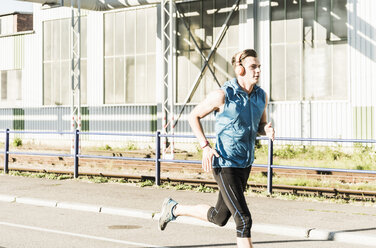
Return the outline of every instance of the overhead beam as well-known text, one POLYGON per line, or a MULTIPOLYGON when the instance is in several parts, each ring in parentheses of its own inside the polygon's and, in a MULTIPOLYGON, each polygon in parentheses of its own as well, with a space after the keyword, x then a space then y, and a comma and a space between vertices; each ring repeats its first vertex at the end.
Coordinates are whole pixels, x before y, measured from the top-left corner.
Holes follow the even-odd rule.
MULTIPOLYGON (((141 5, 156 4, 160 4, 162 0, 81 0, 81 9, 91 10, 98 11, 104 11, 122 8, 139 6, 141 5)), ((71 7, 71 0, 16 0, 19 1, 37 3, 44 5, 58 6, 71 7)), ((73 6, 77 9, 77 2, 73 0, 74 2, 73 6)), ((191 2, 192 0, 187 1, 179 1, 182 2, 191 2)))

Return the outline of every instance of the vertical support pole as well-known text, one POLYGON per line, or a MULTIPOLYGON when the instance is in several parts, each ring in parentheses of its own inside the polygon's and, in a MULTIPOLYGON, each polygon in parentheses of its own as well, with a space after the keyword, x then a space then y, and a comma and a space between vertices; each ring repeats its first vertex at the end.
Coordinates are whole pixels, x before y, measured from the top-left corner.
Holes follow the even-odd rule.
POLYGON ((8 166, 9 162, 9 153, 8 155, 9 149, 9 129, 6 129, 5 134, 5 143, 4 160, 4 173, 7 174, 8 174, 9 170, 8 166))
POLYGON ((157 131, 156 134, 156 148, 155 155, 156 153, 155 162, 155 172, 156 174, 155 179, 155 183, 158 187, 160 184, 160 156, 161 144, 160 131, 157 131))
POLYGON ((79 169, 78 171, 79 163, 79 156, 78 158, 79 152, 79 131, 77 128, 75 131, 75 136, 74 153, 74 178, 78 178, 79 174, 79 169))
MULTIPOLYGON (((81 130, 81 0, 71 0, 71 29, 70 27, 71 35, 71 119, 71 131, 73 132, 77 129, 81 130), (74 7, 76 3, 77 7, 74 7)), ((72 139, 71 154, 75 153, 74 152, 74 139, 72 139)))
MULTIPOLYGON (((173 58, 174 52, 174 26, 174 15, 173 0, 161 0, 161 37, 162 53, 161 70, 162 74, 161 80, 163 89, 162 94, 162 134, 174 134, 174 64, 173 58)), ((174 153, 174 144, 173 137, 169 138, 163 137, 162 149, 163 151, 163 157, 166 158, 173 159, 174 153), (168 155, 168 150, 170 150, 170 154, 168 155)))
MULTIPOLYGON (((170 128, 170 134, 174 135, 175 124, 174 115, 174 72, 174 46, 174 40, 175 42, 174 35, 174 14, 175 16, 173 5, 173 0, 169 0, 169 37, 170 45, 169 49, 168 70, 169 77, 168 80, 168 93, 170 112, 169 110, 170 128)), ((174 137, 170 137, 170 159, 174 159, 174 137)))
POLYGON ((273 142, 270 138, 268 141, 268 166, 267 183, 267 188, 268 194, 272 194, 273 188, 272 190, 273 180, 273 170, 272 166, 273 164, 273 142))

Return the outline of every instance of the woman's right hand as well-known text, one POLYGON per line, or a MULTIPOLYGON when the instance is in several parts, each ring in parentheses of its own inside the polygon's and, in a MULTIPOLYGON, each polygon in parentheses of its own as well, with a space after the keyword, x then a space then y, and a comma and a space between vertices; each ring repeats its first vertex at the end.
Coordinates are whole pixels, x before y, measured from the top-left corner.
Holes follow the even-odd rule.
POLYGON ((219 157, 219 155, 217 151, 209 146, 207 146, 203 148, 202 165, 202 167, 205 172, 210 172, 212 168, 212 162, 213 156, 219 157))

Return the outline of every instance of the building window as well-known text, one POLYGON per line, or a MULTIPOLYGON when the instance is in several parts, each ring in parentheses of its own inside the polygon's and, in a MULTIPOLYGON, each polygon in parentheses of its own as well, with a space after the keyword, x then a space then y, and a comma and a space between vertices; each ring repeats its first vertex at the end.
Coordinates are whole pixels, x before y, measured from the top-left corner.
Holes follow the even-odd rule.
POLYGON ((347 17, 346 0, 273 0, 271 3, 271 79, 271 99, 275 101, 300 100, 343 100, 347 99, 348 78, 347 73, 347 17))
MULTIPOLYGON (((185 19, 194 38, 205 55, 209 55, 210 49, 220 33, 221 28, 225 21, 229 13, 234 2, 227 0, 208 0, 206 1, 179 3, 179 9, 185 14, 185 19)), ((177 18, 177 74, 176 97, 177 103, 183 103, 200 72, 204 62, 200 54, 195 50, 195 46, 181 18, 177 18)), ((238 35, 239 15, 237 10, 234 15, 227 32, 215 54, 210 64, 220 84, 222 84, 226 81, 235 76, 233 70, 231 63, 231 58, 238 50, 238 35)), ((195 103, 200 102, 210 92, 218 87, 210 71, 207 69, 191 101, 195 103)))
POLYGON ((0 82, 1 92, 1 101, 4 102, 9 103, 13 103, 16 101, 22 100, 22 71, 20 70, 9 70, 7 71, 0 71, 1 77, 0 76, 1 84, 0 82))
MULTIPOLYGON (((71 32, 70 30, 71 18, 62 19, 43 22, 43 95, 43 105, 67 105, 71 104, 70 96, 71 92, 71 32)), ((87 17, 81 17, 81 104, 87 104, 87 51, 86 47, 87 37, 87 17)))
POLYGON ((157 26, 157 11, 156 7, 148 7, 144 8, 107 13, 104 16, 104 49, 105 53, 104 60, 105 82, 104 81, 105 99, 105 104, 125 104, 138 103, 155 104, 156 100, 156 48, 157 26))

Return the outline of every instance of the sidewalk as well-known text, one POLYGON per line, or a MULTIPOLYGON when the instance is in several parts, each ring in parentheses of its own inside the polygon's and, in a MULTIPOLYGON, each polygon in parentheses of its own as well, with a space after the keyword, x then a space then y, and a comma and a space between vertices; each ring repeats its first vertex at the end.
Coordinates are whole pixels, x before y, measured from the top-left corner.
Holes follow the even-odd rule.
MULTIPOLYGON (((157 219, 159 209, 164 198, 169 196, 183 204, 192 204, 207 203, 212 205, 216 203, 217 193, 200 193, 189 191, 181 191, 162 189, 154 187, 140 187, 129 184, 98 184, 74 180, 65 180, 61 181, 44 179, 29 178, 0 175, 0 202, 14 202, 42 206, 73 209, 84 211, 88 211, 150 219, 157 219)), ((260 197, 246 196, 252 214, 253 222, 252 232, 256 232, 290 236, 300 238, 330 240, 354 244, 376 247, 376 206, 360 206, 344 204, 282 200, 260 197)), ((212 226, 212 224, 188 218, 179 217, 177 221, 183 223, 212 226)), ((234 229, 234 222, 229 222, 224 228, 234 229)))

